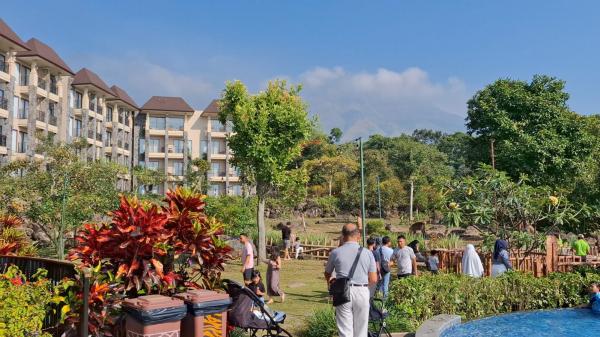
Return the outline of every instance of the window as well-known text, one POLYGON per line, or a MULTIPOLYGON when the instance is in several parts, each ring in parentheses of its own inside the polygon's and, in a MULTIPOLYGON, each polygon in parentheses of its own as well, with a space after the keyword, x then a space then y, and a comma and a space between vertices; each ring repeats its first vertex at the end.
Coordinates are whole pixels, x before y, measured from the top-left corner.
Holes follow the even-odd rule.
POLYGON ((17 64, 18 71, 19 75, 19 85, 24 86, 25 86, 29 85, 30 73, 30 68, 20 64, 17 64))
POLYGON ((184 175, 183 174, 183 162, 179 161, 177 161, 173 163, 173 175, 180 176, 184 175))
POLYGON ((231 190, 230 194, 234 196, 241 196, 242 194, 242 190, 241 185, 232 185, 234 186, 230 186, 230 190, 231 190))
POLYGON ((145 139, 141 138, 139 140, 139 148, 138 153, 140 154, 144 154, 145 152, 145 139))
POLYGON ((223 191, 224 189, 222 184, 214 184, 210 186, 210 194, 213 196, 218 196, 223 194, 223 191))
POLYGON ((175 117, 168 117, 167 120, 167 126, 168 130, 176 130, 183 131, 184 127, 184 120, 183 118, 175 117))
POLYGON ((74 92, 74 108, 81 109, 82 107, 82 93, 75 91, 74 92))
POLYGON ((205 156, 208 152, 208 141, 204 140, 202 140, 201 143, 201 155, 205 156))
POLYGON ((82 129, 82 121, 78 119, 75 119, 75 123, 74 136, 77 137, 81 137, 82 129))
POLYGON ((19 131, 18 133, 17 144, 17 152, 20 153, 26 153, 28 150, 28 139, 27 134, 28 133, 19 131))
POLYGON ((96 111, 97 99, 95 94, 94 93, 90 93, 89 96, 89 109, 95 112, 96 111))
POLYGON ((179 140, 175 139, 173 143, 173 152, 176 153, 183 153, 184 151, 184 142, 183 140, 179 140))
POLYGON ((220 177, 224 176, 224 171, 222 163, 216 162, 212 162, 211 165, 211 172, 213 176, 217 176, 220 177))
POLYGON ((165 130, 165 117, 152 117, 151 115, 150 120, 150 129, 163 130, 165 130))
POLYGON ((159 161, 148 161, 147 166, 148 169, 157 170, 159 169, 159 161))
POLYGON ((54 75, 50 75, 50 92, 56 94, 57 94, 57 77, 54 75))
POLYGON ((19 104, 19 109, 18 118, 21 119, 26 119, 28 118, 29 110, 29 101, 21 98, 19 104))
POLYGON ((5 56, 0 54, 0 71, 2 71, 6 73, 8 73, 8 65, 5 61, 5 56))
POLYGON ((210 120, 211 124, 211 131, 214 132, 225 132, 225 127, 219 120, 215 119, 212 119, 210 120))
POLYGON ((217 141, 213 141, 212 144, 212 154, 225 154, 225 144, 221 142, 217 141))
POLYGON ((106 133, 105 146, 109 147, 112 146, 112 133, 111 131, 107 131, 106 133))
POLYGON ((148 142, 148 148, 149 152, 164 152, 160 145, 160 140, 158 139, 149 139, 148 142))
POLYGON ((108 107, 107 110, 106 120, 109 122, 112 122, 113 118, 113 109, 110 107, 108 107))

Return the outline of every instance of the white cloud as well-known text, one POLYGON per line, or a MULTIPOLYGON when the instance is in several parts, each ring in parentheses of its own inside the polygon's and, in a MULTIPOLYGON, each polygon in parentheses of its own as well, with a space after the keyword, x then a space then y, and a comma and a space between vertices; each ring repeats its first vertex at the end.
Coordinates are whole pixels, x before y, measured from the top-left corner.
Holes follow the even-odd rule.
POLYGON ((312 113, 317 114, 324 128, 340 127, 345 133, 345 139, 377 133, 397 135, 403 132, 411 132, 416 128, 429 128, 447 131, 454 131, 463 129, 468 94, 464 83, 455 77, 442 82, 433 82, 425 71, 415 67, 399 72, 383 68, 373 72, 350 73, 339 67, 329 68, 317 67, 299 76, 299 80, 303 85, 303 95, 309 103, 312 113))
POLYGON ((140 105, 144 104, 151 96, 182 96, 194 109, 202 109, 210 103, 219 93, 220 88, 215 87, 211 82, 198 75, 177 71, 155 63, 140 57, 130 56, 125 58, 115 59, 92 58, 89 62, 89 68, 105 80, 109 86, 115 84, 128 92, 136 101, 140 105))

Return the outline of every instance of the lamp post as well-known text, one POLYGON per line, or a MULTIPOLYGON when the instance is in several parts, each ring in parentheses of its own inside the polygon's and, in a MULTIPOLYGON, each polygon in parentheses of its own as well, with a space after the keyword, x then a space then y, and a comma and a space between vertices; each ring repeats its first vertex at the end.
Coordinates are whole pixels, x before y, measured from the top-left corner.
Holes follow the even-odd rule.
POLYGON ((379 214, 379 218, 382 219, 381 199, 380 182, 380 178, 378 174, 377 179, 377 186, 378 200, 379 214))
POLYGON ((365 209, 365 199, 364 176, 364 165, 363 146, 362 137, 355 139, 359 142, 360 162, 361 185, 361 209, 362 231, 362 236, 363 246, 366 246, 366 232, 365 209))

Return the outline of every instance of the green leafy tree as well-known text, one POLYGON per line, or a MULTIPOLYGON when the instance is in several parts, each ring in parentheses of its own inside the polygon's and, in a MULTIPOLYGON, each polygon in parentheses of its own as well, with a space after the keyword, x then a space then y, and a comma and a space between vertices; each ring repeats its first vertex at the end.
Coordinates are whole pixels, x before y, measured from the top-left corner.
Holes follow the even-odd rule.
POLYGON ((154 185, 159 185, 164 183, 166 179, 164 172, 160 172, 157 170, 147 168, 140 165, 136 165, 132 170, 133 176, 136 182, 135 192, 136 194, 140 187, 144 186, 148 189, 150 187, 154 185))
POLYGON ((189 162, 184 179, 184 184, 193 190, 193 191, 198 192, 204 191, 206 189, 204 185, 207 173, 210 168, 210 165, 208 161, 201 158, 195 158, 189 162))
POLYGON ((299 95, 301 87, 297 86, 288 86, 285 81, 274 81, 269 83, 267 90, 251 96, 242 82, 236 81, 227 84, 221 97, 219 118, 222 123, 229 121, 233 122, 233 134, 228 137, 228 145, 235 154, 233 164, 240 169, 246 182, 255 185, 258 199, 257 216, 258 231, 259 235, 258 246, 259 258, 266 258, 266 232, 264 215, 266 198, 278 190, 286 187, 287 178, 290 172, 290 166, 301 153, 302 145, 310 136, 312 124, 308 117, 306 105, 299 95))
POLYGON ((338 143, 341 139, 343 135, 343 133, 341 129, 336 127, 330 130, 329 141, 333 144, 338 143))
POLYGON ((469 135, 473 136, 473 153, 478 155, 477 162, 490 163, 491 142, 494 144, 496 168, 505 171, 514 179, 518 179, 522 174, 526 174, 533 185, 546 185, 571 189, 577 177, 584 172, 593 150, 593 140, 585 126, 584 118, 569 110, 567 103, 569 96, 564 90, 565 82, 555 78, 543 75, 537 75, 529 82, 507 79, 498 80, 476 93, 468 103, 467 127, 469 135))
POLYGON ((339 155, 337 156, 324 156, 320 158, 311 160, 304 163, 311 176, 321 178, 326 181, 328 189, 329 196, 332 196, 333 184, 335 176, 341 173, 351 174, 356 171, 358 166, 356 160, 343 156, 339 155))
POLYGON ((127 173, 125 168, 113 163, 102 161, 86 163, 80 161, 76 151, 78 144, 54 144, 49 140, 41 139, 38 147, 46 155, 44 160, 31 159, 12 163, 2 168, 0 175, 2 198, 4 202, 1 207, 6 207, 8 213, 23 215, 29 222, 37 223, 43 233, 50 239, 59 260, 64 258, 66 236, 76 229, 82 222, 92 220, 97 215, 105 214, 117 204, 118 197, 117 182, 119 177, 127 173))

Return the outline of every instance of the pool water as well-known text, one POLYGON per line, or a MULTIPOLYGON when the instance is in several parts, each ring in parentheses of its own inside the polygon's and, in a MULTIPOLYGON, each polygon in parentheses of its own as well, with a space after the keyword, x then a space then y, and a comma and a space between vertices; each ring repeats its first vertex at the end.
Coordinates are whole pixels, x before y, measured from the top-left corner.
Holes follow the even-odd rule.
POLYGON ((541 311, 521 312, 502 315, 472 321, 452 327, 443 333, 441 337, 479 337, 500 336, 523 337, 561 337, 600 336, 600 314, 595 314, 589 309, 559 309, 541 311))

